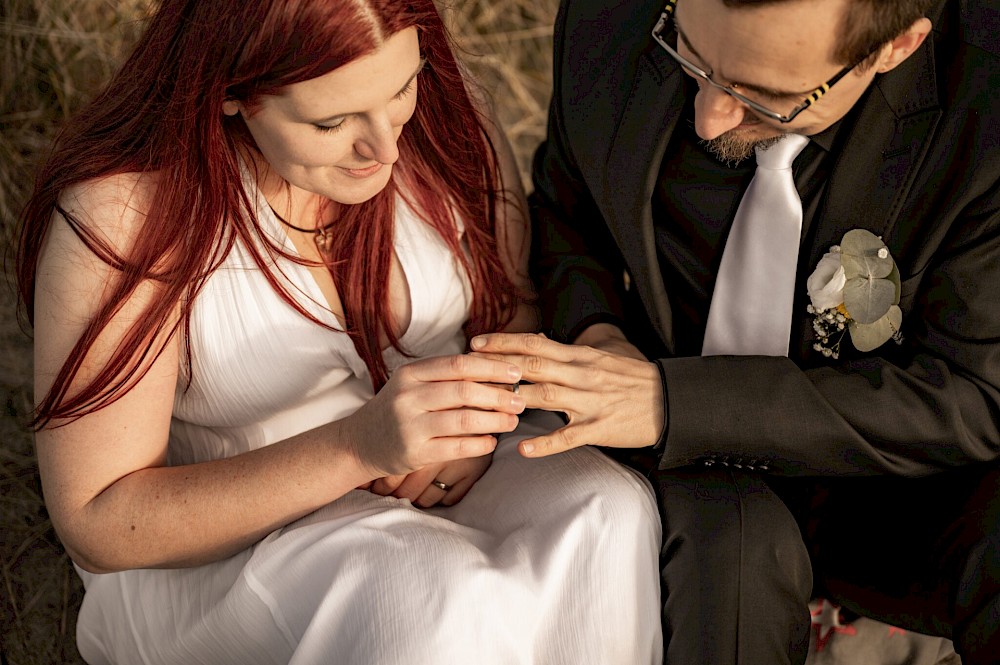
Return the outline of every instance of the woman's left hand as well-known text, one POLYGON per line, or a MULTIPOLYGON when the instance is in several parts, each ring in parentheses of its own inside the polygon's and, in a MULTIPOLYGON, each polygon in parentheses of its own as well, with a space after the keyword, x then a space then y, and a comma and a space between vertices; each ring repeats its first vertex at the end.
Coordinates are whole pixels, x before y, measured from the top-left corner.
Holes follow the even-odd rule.
POLYGON ((480 457, 463 459, 428 466, 406 475, 389 476, 375 480, 369 488, 371 492, 385 496, 390 495, 400 498, 410 499, 413 504, 423 508, 428 508, 438 504, 449 506, 458 503, 485 472, 492 462, 492 454, 480 457), (447 485, 447 489, 443 489, 433 482, 447 485))

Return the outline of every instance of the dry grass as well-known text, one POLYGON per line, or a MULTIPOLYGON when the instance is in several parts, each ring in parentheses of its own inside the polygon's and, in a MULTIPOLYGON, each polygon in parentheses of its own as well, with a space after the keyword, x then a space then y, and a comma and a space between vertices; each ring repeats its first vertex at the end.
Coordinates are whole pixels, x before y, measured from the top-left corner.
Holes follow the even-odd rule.
MULTIPOLYGON (((6 253, 14 219, 31 186, 30 173, 47 148, 61 121, 73 112, 108 77, 134 37, 149 0, 0 0, 0 248, 6 253)), ((0 523, 0 664, 29 665, 81 662, 72 639, 82 588, 54 533, 44 508, 30 436, 22 425, 30 409, 30 341, 17 327, 14 297, 9 289, 0 288, 0 523)), ((559 0, 441 0, 446 17, 470 67, 492 95, 524 172, 534 148, 543 136, 549 89, 551 26, 559 0)))

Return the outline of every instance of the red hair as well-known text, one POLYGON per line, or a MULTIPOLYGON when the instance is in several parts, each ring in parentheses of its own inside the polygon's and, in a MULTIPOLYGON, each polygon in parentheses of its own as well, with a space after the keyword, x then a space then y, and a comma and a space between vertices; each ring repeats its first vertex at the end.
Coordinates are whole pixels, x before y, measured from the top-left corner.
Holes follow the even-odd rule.
POLYGON ((433 0, 268 0, 243 4, 236 12, 228 0, 163 0, 133 52, 104 90, 63 128, 23 213, 16 268, 21 298, 32 321, 36 266, 54 209, 60 213, 90 250, 118 271, 117 279, 36 410, 34 425, 40 427, 54 419, 74 419, 108 405, 134 386, 162 348, 155 343, 167 332, 187 337, 193 301, 206 279, 239 239, 250 249, 273 287, 304 316, 309 316, 270 271, 252 239, 262 236, 240 173, 239 148, 256 148, 241 118, 222 115, 223 100, 236 98, 251 106, 261 95, 279 94, 287 85, 315 78, 377 49, 391 34, 415 25, 426 64, 420 76, 420 99, 399 140, 400 157, 389 185, 369 202, 343 207, 329 267, 342 299, 348 331, 378 390, 389 377, 378 340, 380 331, 404 354, 389 322, 388 283, 396 195, 403 194, 445 241, 469 275, 473 296, 466 336, 497 329, 510 321, 520 296, 503 269, 497 237, 497 212, 503 192, 497 156, 466 86, 433 0), (59 193, 86 180, 130 172, 157 173, 157 184, 139 237, 124 255, 57 205, 59 193), (152 278, 162 287, 95 379, 70 396, 69 389, 95 339, 141 283, 152 278), (173 331, 164 329, 178 303, 181 316, 173 331), (459 238, 456 217, 464 220, 466 253, 459 238))

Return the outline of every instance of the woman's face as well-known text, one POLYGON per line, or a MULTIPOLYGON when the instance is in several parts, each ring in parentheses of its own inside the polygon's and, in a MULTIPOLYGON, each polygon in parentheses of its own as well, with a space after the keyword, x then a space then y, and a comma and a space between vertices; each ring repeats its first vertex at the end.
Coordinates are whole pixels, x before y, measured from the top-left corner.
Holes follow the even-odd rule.
POLYGON ((240 113, 270 169, 293 186, 343 204, 356 204, 372 198, 387 185, 398 156, 397 141, 404 125, 414 114, 417 96, 417 76, 422 65, 416 28, 407 28, 393 35, 377 50, 316 78, 287 86, 279 96, 262 96, 252 111, 239 101, 226 101, 223 111, 229 115, 240 113))

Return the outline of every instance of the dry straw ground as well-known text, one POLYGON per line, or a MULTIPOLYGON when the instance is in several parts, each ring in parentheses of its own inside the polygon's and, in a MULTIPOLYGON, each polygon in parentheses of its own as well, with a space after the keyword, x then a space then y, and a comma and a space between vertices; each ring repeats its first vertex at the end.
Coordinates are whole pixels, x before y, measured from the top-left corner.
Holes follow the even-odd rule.
MULTIPOLYGON (((0 247, 6 257, 14 220, 30 186, 32 167, 43 154, 60 122, 87 100, 112 71, 137 32, 150 0, 0 0, 0 247)), ((44 508, 30 436, 22 425, 30 409, 31 343, 18 326, 12 290, 0 287, 0 519, 0 665, 33 665, 80 662, 73 640, 75 616, 83 591, 52 529, 44 508)), ((544 119, 549 91, 551 28, 558 0, 441 0, 445 15, 468 64, 495 99, 497 110, 523 168, 544 132, 544 119)))

